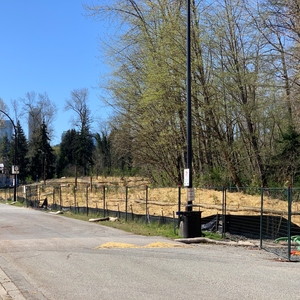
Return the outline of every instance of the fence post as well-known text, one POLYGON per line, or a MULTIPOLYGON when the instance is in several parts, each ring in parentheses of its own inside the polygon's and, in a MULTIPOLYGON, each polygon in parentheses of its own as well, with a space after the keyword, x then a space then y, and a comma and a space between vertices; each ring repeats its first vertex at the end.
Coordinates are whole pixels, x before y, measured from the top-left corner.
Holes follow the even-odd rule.
POLYGON ((130 207, 131 213, 131 218, 133 222, 134 219, 134 215, 132 205, 131 203, 130 207))
POLYGON ((24 188, 25 186, 25 195, 26 207, 28 207, 28 203, 27 194, 27 187, 25 184, 24 188))
POLYGON ((128 200, 128 186, 126 186, 125 191, 125 220, 127 223, 127 214, 128 200))
POLYGON ((263 227, 263 203, 264 189, 262 186, 261 191, 261 200, 260 215, 260 249, 262 249, 262 245, 263 233, 262 235, 263 227))
POLYGON ((74 191, 73 189, 74 193, 74 212, 76 215, 76 186, 74 186, 74 191))
POLYGON ((103 215, 105 218, 106 215, 105 210, 106 206, 105 208, 106 194, 106 188, 104 184, 103 186, 103 215))
POLYGON ((55 194, 55 188, 53 185, 53 208, 56 209, 56 205, 55 194))
POLYGON ((148 187, 146 184, 145 188, 145 192, 146 190, 145 195, 146 204, 145 219, 146 224, 147 222, 147 218, 148 204, 148 187))
POLYGON ((178 228, 180 227, 181 217, 180 219, 181 204, 181 186, 178 186, 178 228))
POLYGON ((222 238, 225 238, 226 226, 226 187, 223 186, 222 189, 222 238))
POLYGON ((61 185, 59 187, 59 192, 60 206, 60 210, 62 210, 62 198, 61 185))
POLYGON ((40 201, 40 187, 36 185, 37 193, 37 200, 40 201))
POLYGON ((88 198, 88 184, 86 187, 86 209, 87 217, 89 215, 89 211, 88 198))
POLYGON ((288 241, 288 260, 290 260, 291 250, 291 212, 292 194, 292 188, 290 185, 288 188, 288 224, 287 228, 288 232, 287 231, 288 241))

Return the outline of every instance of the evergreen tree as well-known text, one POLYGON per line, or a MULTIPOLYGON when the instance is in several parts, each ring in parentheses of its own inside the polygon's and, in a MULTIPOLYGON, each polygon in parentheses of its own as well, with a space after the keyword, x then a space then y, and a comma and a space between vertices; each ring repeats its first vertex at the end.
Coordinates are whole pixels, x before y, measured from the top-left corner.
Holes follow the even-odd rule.
POLYGON ((75 154, 74 158, 75 166, 76 166, 75 177, 77 177, 77 167, 79 167, 83 175, 88 175, 93 165, 93 152, 94 148, 93 138, 90 132, 91 122, 91 112, 87 104, 89 94, 88 89, 85 88, 81 89, 76 89, 71 92, 70 99, 66 101, 65 109, 75 111, 76 117, 74 120, 74 124, 78 129, 78 135, 76 136, 74 148, 75 149, 74 154, 75 154))
POLYGON ((57 163, 57 167, 56 171, 58 177, 65 176, 75 176, 74 170, 71 169, 71 167, 75 166, 76 162, 75 157, 75 143, 78 134, 75 129, 71 129, 66 132, 62 138, 62 140, 60 146, 60 151, 57 163))
POLYGON ((53 149, 50 145, 50 141, 49 134, 47 130, 47 126, 44 121, 40 128, 39 136, 37 134, 37 142, 31 146, 33 153, 31 157, 31 170, 32 178, 41 179, 41 178, 45 180, 53 178, 55 171, 55 157, 53 149))
POLYGON ((93 155, 94 145, 92 136, 89 132, 88 128, 84 127, 79 134, 77 134, 75 141, 75 157, 76 165, 81 168, 84 176, 88 175, 93 165, 93 155))
POLYGON ((0 163, 3 163, 4 165, 5 170, 3 171, 6 173, 10 173, 11 167, 13 163, 13 158, 11 155, 11 144, 6 134, 4 136, 0 138, 0 163))
POLYGON ((16 157, 16 165, 18 165, 20 170, 18 176, 19 180, 24 180, 28 177, 29 173, 28 166, 29 168, 28 148, 28 142, 26 138, 22 127, 19 121, 17 121, 16 132, 17 130, 17 139, 14 138, 11 151, 14 151, 14 143, 17 142, 17 145, 16 150, 17 148, 16 157))
POLYGON ((85 127, 84 130, 78 132, 74 129, 68 130, 62 139, 60 146, 60 152, 57 164, 57 177, 66 176, 77 176, 77 172, 80 171, 84 175, 88 175, 93 165, 93 152, 95 147, 93 141, 92 135, 88 131, 85 127))
POLYGON ((43 122, 41 126, 40 139, 39 149, 41 150, 43 157, 44 161, 43 162, 45 175, 44 173, 45 178, 44 179, 50 178, 54 178, 53 177, 55 173, 55 157, 54 152, 50 144, 49 132, 47 130, 47 125, 43 122))
POLYGON ((282 132, 282 138, 277 141, 278 154, 273 156, 272 159, 270 169, 270 178, 272 175, 274 182, 284 182, 290 185, 299 184, 299 180, 300 156, 300 133, 296 130, 294 126, 289 126, 286 132, 282 132))
POLYGON ((107 175, 111 175, 112 160, 111 145, 111 140, 109 135, 102 131, 101 134, 97 133, 96 132, 95 137, 96 141, 98 158, 96 161, 97 166, 97 170, 99 169, 102 174, 107 175))

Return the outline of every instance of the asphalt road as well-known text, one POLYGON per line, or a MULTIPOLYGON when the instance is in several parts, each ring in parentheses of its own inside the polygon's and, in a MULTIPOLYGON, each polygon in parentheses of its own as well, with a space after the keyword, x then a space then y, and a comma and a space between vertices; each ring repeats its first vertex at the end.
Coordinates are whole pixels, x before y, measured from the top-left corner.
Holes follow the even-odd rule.
POLYGON ((300 299, 299 280, 299 271, 300 265, 296 263, 280 262, 271 254, 261 250, 241 247, 200 244, 187 245, 159 237, 149 237, 139 236, 92 223, 80 221, 31 209, 23 208, 0 204, 0 298, 5 299, 51 299, 55 300, 98 299, 228 299, 300 299))

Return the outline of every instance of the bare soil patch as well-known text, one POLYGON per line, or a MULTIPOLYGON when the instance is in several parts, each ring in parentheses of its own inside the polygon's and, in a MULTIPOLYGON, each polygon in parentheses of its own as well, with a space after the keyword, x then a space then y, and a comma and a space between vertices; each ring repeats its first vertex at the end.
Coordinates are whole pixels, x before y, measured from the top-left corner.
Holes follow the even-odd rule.
MULTIPOLYGON (((92 178, 88 177, 86 178, 78 178, 78 184, 76 190, 74 187, 75 178, 64 178, 53 180, 48 180, 46 186, 41 183, 37 186, 39 199, 48 198, 48 203, 60 203, 64 206, 85 206, 101 208, 118 211, 125 211, 127 203, 127 211, 137 214, 146 214, 173 217, 179 209, 178 199, 180 195, 181 201, 180 211, 184 211, 187 199, 187 189, 181 188, 180 193, 178 188, 146 188, 149 184, 148 180, 143 178, 128 177, 124 178, 108 177, 104 177, 92 178)), ((261 197, 259 194, 252 195, 242 192, 232 192, 226 191, 226 213, 237 215, 260 215, 261 197)), ((199 188, 195 188, 195 197, 193 210, 200 210, 203 217, 222 213, 222 206, 224 194, 220 191, 199 188)), ((287 201, 281 200, 272 197, 264 196, 264 213, 287 217, 287 201)), ((293 202, 292 207, 293 214, 292 222, 300 225, 300 219, 299 202, 293 202)), ((25 190, 20 187, 17 194, 21 194, 25 190)), ((31 189, 38 184, 33 184, 31 189)))

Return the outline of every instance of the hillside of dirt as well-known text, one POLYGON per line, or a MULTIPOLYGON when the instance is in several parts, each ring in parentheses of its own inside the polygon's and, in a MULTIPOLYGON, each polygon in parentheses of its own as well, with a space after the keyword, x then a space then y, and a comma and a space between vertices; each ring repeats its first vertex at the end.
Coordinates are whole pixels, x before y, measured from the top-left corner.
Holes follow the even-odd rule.
MULTIPOLYGON (((42 182, 33 184, 26 187, 26 193, 24 188, 20 187, 18 190, 18 196, 29 197, 41 200, 47 197, 49 204, 54 203, 64 206, 85 206, 118 211, 126 211, 138 214, 146 214, 173 217, 179 210, 184 212, 187 199, 187 189, 181 188, 150 188, 149 180, 142 178, 128 177, 124 178, 108 177, 88 177, 84 178, 82 177, 77 179, 77 187, 74 188, 75 178, 63 178, 52 180, 47 180, 46 185, 42 182), (179 198, 181 204, 179 208, 179 198)), ((210 189, 195 188, 195 197, 193 210, 200 210, 203 217, 217 214, 221 214, 225 206, 223 205, 226 201, 226 214, 253 215, 260 215, 261 197, 258 190, 254 193, 250 194, 243 191, 233 192, 226 191, 226 196, 222 191, 210 189)), ((284 189, 274 194, 265 192, 263 200, 264 214, 287 216, 287 202, 284 193, 284 189)), ((292 204, 292 210, 294 214, 292 217, 293 222, 300 224, 299 202, 295 200, 292 204)), ((8 196, 1 195, 3 199, 8 196)))
MULTIPOLYGON (((126 195, 126 187, 128 187, 127 191, 128 207, 135 213, 145 213, 147 199, 147 208, 149 213, 157 215, 172 216, 174 212, 178 212, 179 188, 149 188, 150 185, 148 180, 143 178, 128 177, 124 178, 110 177, 103 177, 93 178, 89 177, 87 178, 78 178, 78 185, 77 192, 79 196, 82 186, 88 194, 90 206, 98 205, 98 207, 102 207, 103 197, 103 187, 105 187, 105 205, 107 209, 114 209, 124 210, 126 195)), ((226 191, 226 196, 221 190, 195 188, 194 210, 202 210, 202 217, 222 212, 223 205, 226 200, 226 211, 230 214, 260 214, 261 200, 261 196, 258 190, 251 195, 243 191, 236 191, 232 192, 226 191)), ((284 189, 274 194, 271 192, 264 194, 263 205, 265 213, 284 214, 287 212, 287 200, 279 200, 284 197, 284 189)), ((55 184, 74 186, 74 178, 60 178, 62 179, 47 181, 47 187, 55 184)), ((180 188, 181 211, 185 209, 187 198, 187 189, 180 188)), ((298 201, 293 201, 292 208, 292 212, 299 212, 300 206, 298 201)), ((66 193, 61 197, 66 201, 72 202, 73 195, 66 193)), ((86 200, 86 196, 77 199, 79 203, 85 204, 86 200)))

